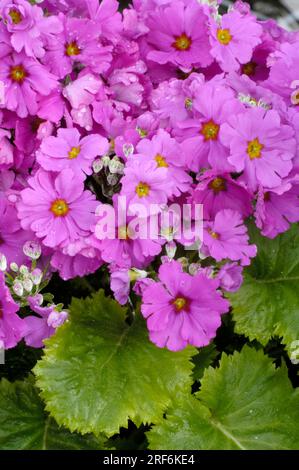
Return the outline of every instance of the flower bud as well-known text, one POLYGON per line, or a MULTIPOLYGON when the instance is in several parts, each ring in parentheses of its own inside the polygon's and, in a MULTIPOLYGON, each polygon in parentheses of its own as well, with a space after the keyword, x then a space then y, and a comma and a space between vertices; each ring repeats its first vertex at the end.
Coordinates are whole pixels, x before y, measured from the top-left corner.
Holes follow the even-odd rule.
POLYGON ((7 266, 7 260, 4 254, 0 253, 0 271, 4 272, 5 270, 6 272, 7 266))
POLYGON ((94 173, 98 173, 103 169, 104 165, 103 159, 96 159, 93 163, 92 165, 93 169, 93 171, 94 173))
POLYGON ((117 184, 118 180, 118 177, 114 174, 109 174, 107 177, 107 181, 109 185, 113 186, 117 184))
POLYGON ((34 285, 39 285, 41 283, 43 275, 42 271, 38 268, 35 268, 31 273, 31 278, 33 282, 34 285))
POLYGON ((109 171, 113 174, 121 174, 123 173, 124 165, 117 157, 113 157, 109 164, 109 171))
POLYGON ((27 275, 28 275, 29 270, 28 270, 27 266, 23 265, 21 265, 19 270, 21 274, 26 276, 27 275))
POLYGON ((38 242, 34 241, 27 241, 23 246, 23 251, 25 255, 31 259, 36 260, 41 256, 41 246, 38 242))
POLYGON ((14 282, 12 287, 15 294, 20 297, 23 295, 24 289, 22 283, 20 281, 16 281, 14 282))
POLYGON ((15 262, 11 262, 13 263, 10 263, 10 269, 14 272, 18 272, 19 268, 17 264, 15 262))
POLYGON ((22 283, 25 290, 29 293, 32 291, 33 285, 33 281, 32 283, 31 279, 27 278, 25 279, 24 279, 22 283))
POLYGON ((109 156, 105 155, 104 155, 101 160, 102 160, 103 164, 103 167, 107 167, 109 165, 110 161, 110 160, 109 156))
POLYGON ((169 241, 171 242, 167 243, 165 247, 168 258, 173 259, 175 255, 177 248, 176 243, 173 241, 169 241))
POLYGON ((56 328, 60 326, 67 320, 68 316, 68 312, 64 311, 59 312, 55 310, 52 312, 51 312, 47 320, 48 325, 54 328, 56 328))
POLYGON ((134 153, 134 147, 132 143, 125 143, 122 148, 124 154, 127 158, 134 153))

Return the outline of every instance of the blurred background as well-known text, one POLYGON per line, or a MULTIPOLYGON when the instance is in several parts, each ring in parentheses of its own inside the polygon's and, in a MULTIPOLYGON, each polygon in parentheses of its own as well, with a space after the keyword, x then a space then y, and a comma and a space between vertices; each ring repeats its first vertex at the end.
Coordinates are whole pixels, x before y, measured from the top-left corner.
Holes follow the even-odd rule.
MULTIPOLYGON (((259 18, 264 19, 272 18, 277 20, 280 25, 286 29, 290 30, 294 30, 299 29, 299 0, 247 0, 247 4, 248 2, 259 18)), ((227 8, 234 3, 234 0, 222 0, 223 9, 227 8)), ((119 0, 119 1, 123 9, 131 2, 129 0, 119 0)))

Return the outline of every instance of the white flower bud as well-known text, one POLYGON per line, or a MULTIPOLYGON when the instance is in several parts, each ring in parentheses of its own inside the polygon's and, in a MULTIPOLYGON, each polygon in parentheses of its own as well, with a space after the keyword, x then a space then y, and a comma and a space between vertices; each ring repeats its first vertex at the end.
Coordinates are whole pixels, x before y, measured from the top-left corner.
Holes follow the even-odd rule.
POLYGON ((109 174, 107 177, 107 181, 109 185, 113 186, 117 184, 118 180, 118 177, 117 176, 113 174, 109 174))
POLYGON ((19 268, 17 264, 15 262, 11 262, 13 263, 10 263, 10 269, 14 272, 18 272, 19 268))
POLYGON ((42 271, 38 268, 35 268, 31 273, 31 278, 33 282, 34 285, 39 285, 41 283, 43 275, 42 271))
POLYGON ((7 267, 7 260, 4 254, 0 253, 0 271, 6 271, 7 267))
POLYGON ((113 157, 109 164, 109 171, 113 174, 121 174, 123 173, 124 165, 118 158, 119 157, 113 157))
POLYGON ((167 243, 165 247, 168 258, 173 259, 175 255, 177 248, 176 243, 173 241, 169 241, 171 242, 167 243))
POLYGON ((125 143, 122 148, 124 154, 127 158, 134 153, 134 147, 132 143, 125 143))
POLYGON ((105 167, 107 167, 109 165, 110 161, 110 160, 109 156, 105 155, 104 155, 101 160, 102 160, 104 168, 105 167))
POLYGON ((93 169, 93 171, 94 173, 98 173, 103 169, 104 165, 103 159, 96 159, 93 163, 92 165, 93 169))
POLYGON ((16 281, 14 282, 12 287, 15 294, 20 297, 23 295, 24 289, 22 283, 20 281, 16 281))
POLYGON ((23 251, 25 255, 31 259, 36 260, 41 256, 41 246, 38 242, 34 241, 27 241, 23 246, 23 251))
POLYGON ((19 270, 21 274, 26 276, 27 275, 28 275, 29 270, 28 270, 27 266, 23 265, 21 265, 19 270))
POLYGON ((32 283, 31 279, 27 278, 25 279, 24 279, 22 283, 25 290, 29 293, 32 291, 33 285, 33 281, 32 283))

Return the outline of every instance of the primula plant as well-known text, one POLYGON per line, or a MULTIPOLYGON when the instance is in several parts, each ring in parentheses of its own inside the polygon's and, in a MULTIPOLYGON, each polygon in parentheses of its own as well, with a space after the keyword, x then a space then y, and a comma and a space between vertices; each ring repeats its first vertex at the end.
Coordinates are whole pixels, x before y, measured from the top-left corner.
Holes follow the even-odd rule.
POLYGON ((299 397, 296 389, 299 358, 299 136, 299 33, 285 31, 272 20, 259 21, 246 3, 238 1, 225 13, 218 0, 136 0, 120 13, 117 0, 0 0, 0 377, 0 449, 294 449, 298 447, 299 397))

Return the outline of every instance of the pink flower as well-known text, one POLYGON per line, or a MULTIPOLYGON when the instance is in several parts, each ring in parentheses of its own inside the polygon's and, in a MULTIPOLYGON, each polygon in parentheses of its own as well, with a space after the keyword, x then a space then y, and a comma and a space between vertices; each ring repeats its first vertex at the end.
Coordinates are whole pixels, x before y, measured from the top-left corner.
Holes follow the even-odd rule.
POLYGON ((179 137, 182 142, 181 146, 186 156, 187 165, 193 171, 197 171, 201 168, 209 165, 220 171, 232 171, 233 167, 229 164, 228 159, 229 154, 228 150, 219 139, 219 135, 222 125, 227 122, 228 118, 232 115, 242 111, 242 107, 239 101, 236 100, 232 91, 217 81, 203 84, 197 92, 192 104, 192 118, 180 122, 174 132, 179 137))
POLYGON ((54 334, 57 327, 62 325, 67 319, 68 315, 66 311, 58 312, 56 309, 56 305, 52 305, 44 307, 41 304, 43 300, 41 293, 27 299, 30 307, 38 316, 30 315, 24 318, 25 329, 24 330, 24 339, 27 346, 38 348, 44 347, 44 340, 50 337, 54 334))
POLYGON ((150 214, 159 211, 159 207, 167 203, 168 198, 171 196, 173 186, 168 174, 168 169, 164 167, 157 167, 156 162, 152 161, 143 162, 138 156, 134 156, 125 168, 123 178, 121 179, 122 187, 121 194, 127 197, 131 207, 131 215, 134 211, 133 206, 135 204, 144 205, 145 216, 150 214), (155 203, 157 207, 152 207, 155 203))
POLYGON ((218 291, 219 280, 208 278, 203 272, 192 276, 183 272, 181 264, 176 261, 172 261, 161 266, 159 270, 159 281, 151 284, 143 289, 141 312, 147 320, 147 324, 150 334, 150 340, 160 347, 165 347, 174 351, 181 350, 189 344, 199 347, 207 345, 216 334, 217 329, 221 323, 221 315, 228 311, 229 303, 223 299, 218 291))
POLYGON ((241 286, 243 281, 243 277, 242 273, 243 269, 242 266, 238 265, 238 264, 234 262, 232 263, 228 263, 222 266, 217 275, 218 280, 219 278, 221 288, 226 291, 231 292, 236 292, 241 286))
POLYGON ((293 129, 289 126, 281 123, 281 119, 277 111, 272 110, 266 111, 261 108, 251 108, 241 115, 233 116, 229 119, 228 124, 224 124, 221 130, 220 139, 230 150, 230 155, 228 160, 233 166, 237 172, 244 172, 243 177, 250 189, 255 190, 259 184, 268 188, 272 188, 280 185, 283 177, 287 176, 290 172, 293 165, 291 160, 295 156, 296 146, 293 129))
POLYGON ((147 59, 162 64, 171 63, 184 69, 190 69, 197 66, 206 67, 211 64, 212 60, 210 52, 210 46, 208 38, 208 28, 207 24, 208 20, 203 8, 197 2, 193 1, 186 5, 181 1, 175 0, 169 5, 157 9, 150 13, 146 24, 150 30, 146 38, 152 49, 147 55, 147 59))
POLYGON ((221 23, 211 22, 211 35, 210 40, 212 48, 211 52, 223 70, 228 71, 238 70, 241 64, 246 64, 251 60, 254 48, 261 43, 262 27, 258 23, 255 17, 251 15, 243 15, 237 11, 232 11, 222 16, 221 23))
POLYGON ((144 139, 139 142, 136 147, 136 153, 141 154, 133 158, 139 158, 145 161, 155 161, 157 168, 167 168, 170 182, 174 185, 172 191, 174 196, 178 196, 183 192, 185 192, 189 189, 192 179, 185 171, 185 159, 180 146, 166 131, 160 129, 157 133, 151 140, 147 139, 144 139))
POLYGON ((270 238, 274 238, 280 233, 285 232, 289 227, 291 223, 299 222, 299 184, 295 182, 295 184, 285 183, 281 187, 268 190, 261 188, 259 190, 255 213, 256 225, 260 228, 263 235, 270 238))
POLYGON ((27 56, 39 58, 43 57, 45 50, 44 48, 47 37, 53 37, 62 31, 62 26, 59 20, 56 16, 44 16, 43 9, 35 5, 30 5, 29 1, 21 0, 3 0, 1 3, 0 14, 8 31, 11 33, 10 39, 14 50, 20 53, 23 49, 27 56))
POLYGON ((110 269, 110 287, 114 294, 115 299, 122 305, 124 305, 127 303, 130 290, 130 282, 129 273, 128 269, 124 268, 116 268, 112 266, 110 269))
POLYGON ((95 210, 98 204, 93 195, 88 191, 84 191, 83 182, 79 179, 74 179, 74 174, 72 170, 68 169, 62 170, 58 175, 54 173, 48 173, 41 169, 33 177, 29 178, 28 183, 29 187, 20 192, 21 199, 17 206, 18 212, 18 216, 24 229, 31 229, 44 244, 49 247, 56 247, 65 245, 76 240, 81 237, 88 236, 95 221, 95 210))
POLYGON ((209 219, 214 218, 218 211, 225 209, 231 209, 239 212, 244 218, 249 216, 252 212, 251 199, 251 194, 235 180, 231 178, 229 174, 225 173, 220 173, 213 170, 208 170, 199 177, 199 182, 192 194, 192 198, 191 201, 198 204, 203 204, 203 213, 204 219, 209 219))
POLYGON ((44 169, 52 171, 60 171, 64 169, 69 168, 73 170, 75 175, 82 176, 82 172, 88 174, 92 174, 92 163, 96 156, 105 154, 109 148, 109 144, 107 139, 99 135, 95 134, 88 135, 80 139, 80 132, 75 128, 64 129, 60 128, 57 133, 57 137, 49 136, 42 141, 40 148, 36 153, 37 160, 44 169))
POLYGON ((79 18, 67 18, 62 15, 59 17, 63 23, 64 29, 62 33, 56 35, 55 38, 49 40, 46 54, 43 60, 50 70, 61 79, 72 72, 74 63, 80 63, 88 67, 97 74, 104 72, 108 69, 112 58, 111 53, 112 48, 102 44, 99 38, 99 32, 96 22, 90 20, 79 18))
POLYGON ((58 86, 57 78, 52 74, 43 66, 35 60, 27 57, 24 53, 18 54, 14 53, 1 59, 0 78, 4 83, 5 87, 4 94, 4 104, 6 108, 17 113, 18 116, 25 117, 29 114, 34 115, 38 114, 38 99, 42 96, 47 95, 58 86))
POLYGON ((103 220, 104 229, 106 229, 106 219, 99 218, 99 221, 95 230, 95 238, 100 241, 101 256, 103 260, 117 267, 126 268, 134 267, 141 268, 149 264, 153 258, 161 252, 163 241, 159 238, 158 233, 153 229, 150 235, 149 219, 137 216, 132 217, 129 213, 130 205, 127 199, 125 207, 121 198, 114 196, 114 213, 117 213, 117 220, 111 220, 111 226, 106 230, 101 231, 99 223, 103 220))
POLYGON ((224 209, 217 213, 214 221, 208 222, 205 225, 203 242, 209 253, 217 262, 227 258, 233 261, 240 261, 242 265, 246 265, 250 264, 250 258, 255 257, 257 252, 256 245, 248 245, 249 238, 247 233, 247 229, 243 222, 241 215, 237 212, 230 209, 224 209))
POLYGON ((15 303, 12 297, 8 288, 5 284, 4 274, 0 271, 0 340, 4 345, 4 349, 9 349, 15 347, 22 338, 24 333, 24 322, 17 314, 19 309, 19 305, 15 303))

